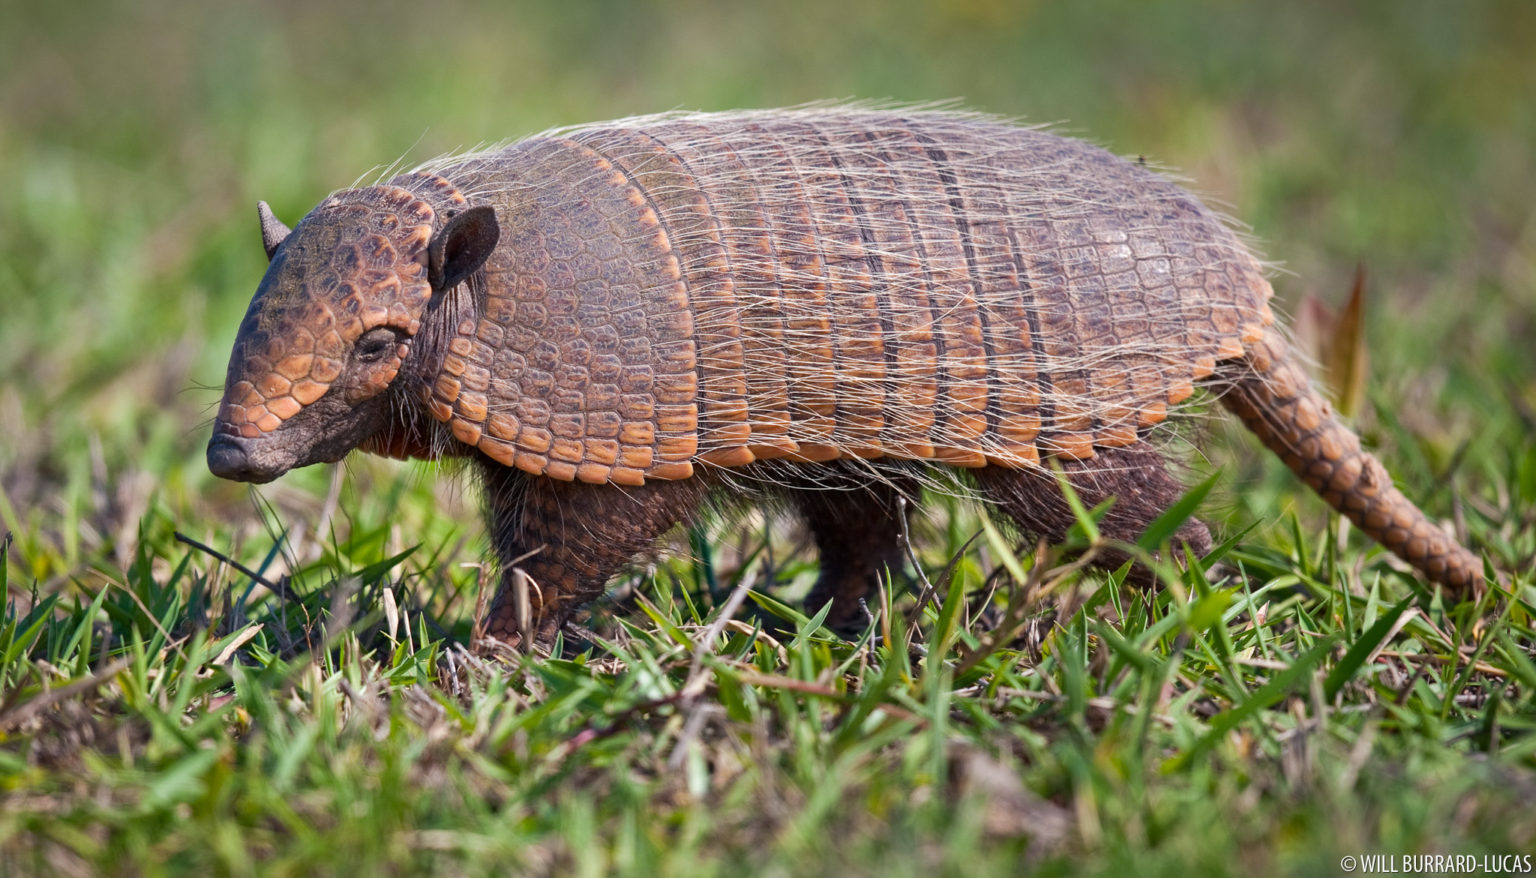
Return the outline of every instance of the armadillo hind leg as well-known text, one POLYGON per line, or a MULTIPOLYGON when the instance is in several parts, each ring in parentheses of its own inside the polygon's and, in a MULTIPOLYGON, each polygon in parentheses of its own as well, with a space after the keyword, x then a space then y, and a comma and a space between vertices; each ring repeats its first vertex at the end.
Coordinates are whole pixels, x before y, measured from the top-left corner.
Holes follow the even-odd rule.
POLYGON ((484 623, 487 635, 513 644, 520 640, 517 602, 513 589, 513 564, 530 576, 528 619, 538 641, 549 642, 579 606, 601 595, 607 583, 636 555, 650 547, 664 533, 696 512, 705 494, 704 480, 652 481, 641 487, 624 489, 529 476, 512 468, 488 463, 482 467, 492 540, 503 567, 502 583, 484 623))
MULTIPOLYGON (((1064 476, 1087 509, 1113 497, 1115 501, 1100 523, 1100 534, 1114 540, 1134 543, 1156 518, 1181 497, 1186 489, 1167 471, 1165 459, 1148 443, 1137 442, 1128 446, 1097 449, 1095 456, 1085 460, 1060 458, 1064 476)), ((1041 537, 1053 543, 1062 541, 1076 518, 1060 490, 1055 474, 1040 468, 1013 469, 991 466, 975 470, 973 477, 984 498, 1000 507, 1028 536, 1041 537)), ((1173 544, 1185 544, 1200 557, 1212 549, 1211 534, 1204 523, 1191 518, 1174 534, 1173 544)), ((1096 566, 1113 570, 1123 564, 1127 556, 1117 552, 1101 552, 1095 559, 1096 566)), ((1132 580, 1139 584, 1152 585, 1152 573, 1137 567, 1132 570, 1132 580)))
POLYGON ((1361 449, 1358 437, 1335 417, 1328 402, 1318 394, 1291 355, 1283 337, 1271 330, 1222 375, 1224 404, 1326 502, 1354 522, 1371 537, 1437 583, 1459 594, 1480 585, 1483 577, 1479 560, 1429 520, 1419 509, 1394 486, 1391 477, 1373 455, 1361 449))
POLYGON ((907 481, 896 475, 891 481, 878 481, 856 491, 811 487, 790 492, 816 543, 820 557, 820 571, 815 586, 804 601, 807 613, 815 614, 829 601, 833 602, 825 623, 838 632, 861 629, 868 618, 859 600, 870 597, 886 576, 899 576, 903 570, 904 552, 902 544, 901 497, 917 498, 922 488, 915 480, 907 481))

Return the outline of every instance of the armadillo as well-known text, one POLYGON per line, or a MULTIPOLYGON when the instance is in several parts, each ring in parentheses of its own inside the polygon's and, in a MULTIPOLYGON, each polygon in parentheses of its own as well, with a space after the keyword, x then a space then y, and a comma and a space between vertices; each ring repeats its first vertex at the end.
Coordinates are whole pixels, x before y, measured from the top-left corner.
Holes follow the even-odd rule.
MULTIPOLYGON (((1200 386, 1216 397, 1332 507, 1428 578, 1459 597, 1481 586, 1480 562, 1414 506, 1308 381, 1273 314, 1263 265, 1219 216, 1160 173, 1077 139, 964 112, 821 106, 809 109, 642 117, 551 132, 502 147, 447 159, 328 197, 290 230, 259 204, 268 267, 237 334, 206 460, 216 476, 259 483, 356 449, 401 458, 469 458, 484 480, 490 538, 506 570, 484 630, 502 638, 549 637, 628 563, 717 492, 764 484, 806 517, 823 558, 811 603, 831 601, 833 621, 858 621, 861 597, 900 556, 898 511, 930 471, 954 474, 1029 534, 1059 540, 1075 518, 1060 493, 1060 474, 1092 505, 1111 498, 1106 535, 1132 541, 1181 494, 1151 434, 1200 386), (512 600, 513 563, 531 578, 528 601, 512 600)), ((1209 529, 1191 520, 1177 534, 1197 554, 1211 550, 1209 529)))

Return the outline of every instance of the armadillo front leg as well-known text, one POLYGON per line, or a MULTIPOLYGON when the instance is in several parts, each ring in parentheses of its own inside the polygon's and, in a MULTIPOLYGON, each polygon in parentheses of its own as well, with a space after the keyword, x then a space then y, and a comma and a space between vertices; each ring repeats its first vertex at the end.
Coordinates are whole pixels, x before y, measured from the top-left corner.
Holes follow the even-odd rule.
MULTIPOLYGON (((1095 456, 1086 460, 1064 459, 1059 461, 1067 481, 1088 509, 1112 497, 1115 501, 1100 524, 1100 532, 1109 539, 1134 543, 1156 518, 1181 497, 1185 489, 1168 473, 1163 457, 1144 441, 1128 446, 1097 449, 1095 456)), ((1037 468, 1013 469, 991 466, 977 470, 974 477, 981 492, 1006 512, 1025 533, 1054 543, 1062 541, 1076 518, 1061 492, 1054 473, 1037 468)), ((1200 557, 1208 553, 1213 545, 1207 525, 1191 518, 1174 535, 1173 544, 1185 543, 1200 557)), ((1127 559, 1123 553, 1110 551, 1097 556, 1095 565, 1108 569, 1118 568, 1127 559)), ((1152 585, 1151 573, 1137 567, 1131 577, 1140 584, 1152 585)))
POLYGON ((518 610, 513 589, 513 567, 521 568, 533 581, 529 593, 529 619, 539 641, 549 642, 577 608, 601 595, 608 581, 637 554, 652 546, 658 537, 696 512, 705 492, 701 478, 676 481, 653 480, 640 487, 624 489, 527 475, 513 468, 487 463, 483 467, 492 539, 503 568, 502 583, 485 623, 486 634, 511 643, 519 642, 518 610))
POLYGON ((1222 401, 1276 454, 1328 503, 1388 549, 1410 563, 1432 581, 1444 585, 1453 592, 1463 593, 1480 585, 1484 576, 1479 560, 1434 524, 1394 486, 1392 479, 1376 458, 1361 448, 1358 437, 1335 418, 1328 403, 1314 390, 1303 371, 1290 357, 1284 339, 1271 330, 1249 348, 1247 358, 1234 364, 1227 375, 1222 401))

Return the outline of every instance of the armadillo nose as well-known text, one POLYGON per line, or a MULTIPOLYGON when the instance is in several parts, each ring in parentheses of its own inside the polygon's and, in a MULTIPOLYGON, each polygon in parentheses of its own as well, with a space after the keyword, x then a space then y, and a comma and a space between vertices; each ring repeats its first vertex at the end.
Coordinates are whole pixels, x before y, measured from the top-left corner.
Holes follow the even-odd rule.
POLYGON ((206 456, 210 471, 218 477, 237 481, 256 482, 269 481, 254 466, 248 453, 234 438, 223 435, 213 437, 208 446, 206 456))

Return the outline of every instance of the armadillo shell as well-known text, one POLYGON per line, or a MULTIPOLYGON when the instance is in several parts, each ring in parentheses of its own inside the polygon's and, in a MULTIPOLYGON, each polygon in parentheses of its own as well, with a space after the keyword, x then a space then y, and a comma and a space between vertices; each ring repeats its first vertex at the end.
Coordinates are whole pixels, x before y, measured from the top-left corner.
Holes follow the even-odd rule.
MULTIPOLYGON (((460 439, 505 464, 558 478, 626 484, 689 476, 697 463, 733 466, 775 457, 816 461, 848 456, 928 459, 961 466, 1031 466, 1047 455, 1092 457, 1094 446, 1126 445, 1157 423, 1223 360, 1240 357, 1273 321, 1262 267, 1221 219, 1165 177, 1083 142, 971 114, 834 109, 642 118, 542 136, 431 167, 476 203, 492 203, 502 226, 501 242, 486 266, 479 318, 460 324, 430 392, 429 407, 460 439)), ((393 181, 408 187, 420 172, 393 181)))

